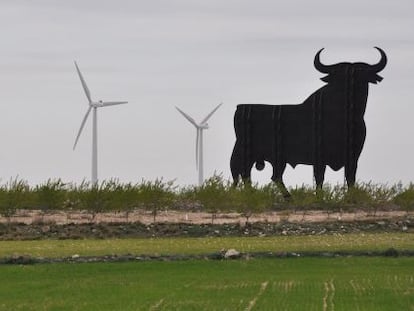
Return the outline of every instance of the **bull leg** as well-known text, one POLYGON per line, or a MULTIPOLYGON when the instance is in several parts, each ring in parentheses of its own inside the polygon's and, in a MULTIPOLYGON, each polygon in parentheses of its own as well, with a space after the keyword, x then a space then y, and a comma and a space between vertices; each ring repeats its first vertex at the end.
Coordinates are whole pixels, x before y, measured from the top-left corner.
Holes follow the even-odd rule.
POLYGON ((355 160, 355 162, 347 164, 345 167, 345 176, 347 183, 348 188, 352 188, 355 184, 356 178, 357 162, 355 160))
POLYGON ((314 165, 313 168, 314 172, 314 176, 316 184, 316 195, 318 199, 322 199, 323 198, 322 185, 323 187, 324 178, 326 167, 326 165, 314 165))
POLYGON ((326 167, 326 165, 315 165, 313 166, 314 176, 315 180, 317 189, 318 190, 322 189, 323 181, 324 183, 324 178, 326 167))
POLYGON ((241 165, 237 160, 237 159, 232 157, 231 162, 231 171, 233 179, 233 186, 237 186, 240 180, 241 179, 244 184, 250 184, 251 182, 251 170, 253 166, 253 163, 249 163, 247 167, 242 167, 245 165, 241 165))
POLYGON ((232 172, 233 182, 233 187, 236 187, 238 185, 240 178, 240 174, 237 174, 232 172))
POLYGON ((230 167, 233 179, 233 186, 237 186, 243 173, 243 167, 242 163, 243 159, 242 154, 240 150, 240 147, 236 144, 233 151, 230 162, 230 167))
POLYGON ((286 167, 286 163, 281 163, 283 164, 279 164, 273 165, 273 172, 272 181, 275 182, 278 188, 281 192, 283 196, 286 200, 290 199, 291 196, 286 187, 283 181, 283 174, 286 167))
POLYGON ((234 165, 231 164, 231 170, 233 181, 233 186, 237 186, 239 182, 241 174, 240 170, 234 165))
POLYGON ((254 162, 250 162, 247 167, 245 167, 242 169, 241 178, 244 184, 247 185, 251 185, 251 171, 253 167, 254 162))

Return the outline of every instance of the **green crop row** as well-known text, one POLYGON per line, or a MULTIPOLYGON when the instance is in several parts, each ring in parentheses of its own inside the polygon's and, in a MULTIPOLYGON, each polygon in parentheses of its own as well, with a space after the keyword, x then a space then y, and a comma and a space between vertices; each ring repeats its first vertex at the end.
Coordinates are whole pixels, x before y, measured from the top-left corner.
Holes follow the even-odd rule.
POLYGON ((409 250, 414 251, 414 233, 400 233, 380 232, 366 233, 351 233, 339 235, 328 234, 322 235, 305 235, 297 236, 293 235, 287 236, 282 235, 255 237, 244 236, 240 237, 186 237, 128 238, 116 239, 112 238, 100 239, 78 239, 74 240, 68 239, 55 239, 0 241, 0 259, 7 257, 19 255, 27 255, 32 257, 57 258, 69 257, 75 254, 82 256, 102 256, 110 254, 116 254, 120 256, 127 254, 142 255, 190 255, 214 253, 233 248, 244 253, 273 252, 273 253, 294 252, 302 253, 307 252, 348 252, 357 254, 359 252, 384 252, 392 248, 396 250, 409 250))
POLYGON ((122 183, 114 179, 102 182, 94 186, 87 182, 83 182, 79 185, 71 183, 66 183, 61 180, 49 180, 44 183, 31 187, 26 181, 16 178, 0 186, 0 213, 3 217, 10 218, 20 209, 40 210, 43 214, 55 210, 63 211, 80 210, 89 211, 93 216, 101 212, 121 211, 127 214, 136 209, 147 209, 152 212, 155 220, 158 211, 166 209, 184 210, 200 210, 210 212, 213 220, 216 214, 220 212, 238 212, 244 215, 247 221, 252 214, 267 211, 290 210, 324 210, 328 213, 348 210, 363 209, 370 209, 374 214, 379 209, 400 209, 408 212, 414 210, 414 183, 405 186, 401 184, 387 185, 369 183, 360 183, 350 189, 342 185, 331 185, 327 184, 321 189, 316 191, 314 187, 305 185, 288 189, 292 197, 287 199, 284 192, 279 189, 276 184, 272 183, 262 186, 255 184, 249 184, 234 186, 220 175, 214 175, 201 186, 177 187, 172 180, 166 182, 161 179, 153 181, 142 181, 138 183, 122 183))
POLYGON ((280 260, 268 259, 218 261, 196 260, 167 262, 163 261, 115 263, 32 265, 0 265, 0 273, 4 281, 0 283, 0 310, 82 310, 90 311, 121 310, 125 311, 134 310, 284 310, 382 310, 413 310, 414 301, 413 288, 413 272, 414 258, 347 257, 343 258, 292 258, 280 260))

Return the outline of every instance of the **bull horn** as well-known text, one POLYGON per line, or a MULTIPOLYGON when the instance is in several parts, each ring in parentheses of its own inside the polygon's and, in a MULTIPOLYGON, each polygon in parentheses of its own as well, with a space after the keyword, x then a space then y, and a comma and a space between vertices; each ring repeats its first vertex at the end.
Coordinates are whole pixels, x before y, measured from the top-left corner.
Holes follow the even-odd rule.
POLYGON ((381 57, 380 61, 376 64, 372 65, 370 65, 370 69, 374 71, 374 72, 378 72, 384 69, 387 63, 387 57, 385 53, 382 49, 378 47, 373 47, 376 49, 380 52, 381 56, 381 57))
POLYGON ((328 74, 332 71, 332 67, 335 65, 325 65, 320 62, 320 54, 324 48, 323 48, 319 50, 315 56, 314 61, 314 65, 316 69, 320 72, 328 74))

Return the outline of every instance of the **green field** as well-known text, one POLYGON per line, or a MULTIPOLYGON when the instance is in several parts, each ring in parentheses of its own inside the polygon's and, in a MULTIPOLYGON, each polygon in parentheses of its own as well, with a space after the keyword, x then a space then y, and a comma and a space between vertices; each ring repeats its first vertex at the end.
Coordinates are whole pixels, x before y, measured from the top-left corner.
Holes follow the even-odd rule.
POLYGON ((374 233, 360 234, 329 235, 295 236, 253 237, 226 237, 204 238, 156 238, 128 239, 82 240, 45 240, 23 241, 0 241, 0 258, 15 255, 29 255, 35 257, 47 257, 51 258, 71 256, 75 254, 83 256, 116 254, 120 255, 127 254, 167 255, 176 254, 201 254, 217 252, 223 249, 234 248, 242 252, 261 252, 265 251, 278 252, 334 251, 382 251, 392 248, 399 250, 414 250, 414 233, 374 233))
MULTIPOLYGON (((231 260, 214 260, 160 261, 117 263, 64 263, 25 265, 0 265, 0 310, 354 310, 414 310, 414 257, 340 257, 336 258, 302 258, 231 260)), ((204 254, 231 248, 244 252, 266 252, 347 251, 351 252, 366 251, 382 251, 392 247, 398 250, 414 250, 414 235, 410 233, 391 233, 339 235, 254 237, 187 238, 78 240, 0 241, 0 258, 20 254, 36 257, 61 258, 77 254, 84 256, 115 254, 146 254, 159 255, 182 254, 204 254)))
POLYGON ((414 258, 380 258, 352 257, 350 258, 303 258, 224 261, 194 261, 72 264, 49 264, 25 266, 0 266, 0 310, 255 310, 414 310, 414 258))

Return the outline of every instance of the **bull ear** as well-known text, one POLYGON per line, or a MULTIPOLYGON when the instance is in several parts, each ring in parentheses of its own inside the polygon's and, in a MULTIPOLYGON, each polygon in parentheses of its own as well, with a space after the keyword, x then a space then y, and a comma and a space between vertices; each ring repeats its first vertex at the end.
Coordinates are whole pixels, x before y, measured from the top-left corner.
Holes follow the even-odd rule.
POLYGON ((383 79, 384 78, 375 73, 374 73, 369 76, 368 82, 375 84, 377 84, 377 83, 382 81, 383 79))
POLYGON ((331 75, 327 75, 329 76, 326 76, 319 79, 322 80, 324 82, 329 83, 331 80, 331 75))

